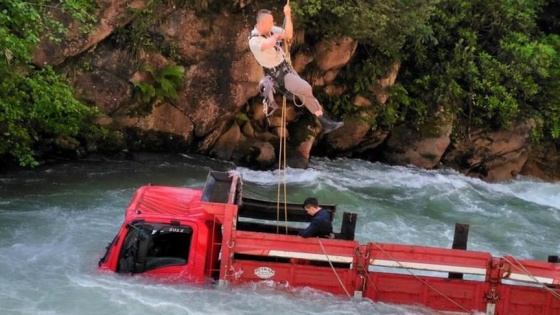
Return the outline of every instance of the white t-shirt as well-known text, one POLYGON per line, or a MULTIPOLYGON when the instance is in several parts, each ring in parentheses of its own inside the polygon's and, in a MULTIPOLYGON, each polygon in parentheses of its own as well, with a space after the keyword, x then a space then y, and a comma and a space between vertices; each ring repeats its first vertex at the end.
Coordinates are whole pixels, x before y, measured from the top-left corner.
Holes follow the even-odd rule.
MULTIPOLYGON (((268 68, 272 68, 278 66, 284 59, 284 54, 281 48, 276 45, 265 50, 261 50, 262 45, 262 41, 266 39, 263 35, 259 33, 256 28, 251 31, 251 36, 249 39, 249 45, 250 49, 258 63, 262 66, 268 68)), ((285 31, 280 27, 274 25, 271 31, 274 35, 275 34, 283 33, 285 31)))

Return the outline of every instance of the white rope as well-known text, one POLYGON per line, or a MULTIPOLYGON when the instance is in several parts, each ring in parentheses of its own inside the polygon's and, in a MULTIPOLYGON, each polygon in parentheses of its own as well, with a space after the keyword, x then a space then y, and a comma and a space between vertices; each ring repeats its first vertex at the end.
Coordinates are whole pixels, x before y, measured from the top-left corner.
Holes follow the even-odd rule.
POLYGON ((348 298, 350 299, 360 315, 362 313, 355 301, 352 298, 346 287, 343 283, 341 279, 333 265, 324 247, 320 238, 319 237, 317 238, 323 252, 323 253, 327 259, 328 262, 340 285, 344 290, 348 298))
POLYGON ((544 284, 538 281, 538 280, 535 276, 531 274, 529 270, 528 271, 524 265, 518 260, 514 257, 510 257, 515 261, 515 264, 510 261, 505 257, 502 258, 511 265, 515 267, 526 274, 528 276, 536 283, 540 285, 546 290, 550 292, 556 299, 560 300, 560 294, 555 291, 544 284))
POLYGON ((460 304, 449 297, 444 293, 429 284, 423 280, 415 274, 409 269, 405 267, 402 263, 394 258, 391 254, 387 252, 381 247, 376 243, 370 243, 373 244, 384 253, 392 260, 397 263, 400 267, 408 272, 414 277, 425 285, 429 288, 443 297, 455 305, 460 308, 468 314, 474 314, 474 313, 468 310, 460 304))

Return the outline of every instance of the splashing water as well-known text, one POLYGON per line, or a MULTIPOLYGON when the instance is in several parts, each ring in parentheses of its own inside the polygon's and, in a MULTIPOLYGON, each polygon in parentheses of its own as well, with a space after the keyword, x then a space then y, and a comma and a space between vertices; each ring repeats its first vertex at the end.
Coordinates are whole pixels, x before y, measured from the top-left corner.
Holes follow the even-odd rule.
POLYGON ((541 182, 526 178, 497 184, 490 184, 449 171, 427 171, 413 168, 393 167, 357 160, 342 159, 334 160, 314 159, 309 170, 288 169, 285 175, 276 171, 255 171, 196 156, 145 155, 135 161, 94 163, 70 163, 37 170, 0 175, 0 309, 0 314, 126 314, 143 313, 202 314, 357 314, 432 314, 424 308, 398 306, 364 300, 351 300, 306 288, 279 290, 280 284, 266 282, 225 289, 183 284, 172 285, 155 282, 141 277, 131 277, 97 272, 97 262, 122 223, 125 209, 137 187, 148 183, 189 187, 203 187, 209 170, 237 170, 243 175, 245 196, 273 200, 278 197, 278 182, 286 184, 289 202, 302 202, 307 196, 316 196, 322 203, 338 205, 335 230, 343 211, 357 212, 356 239, 361 242, 373 241, 451 247, 454 223, 470 224, 469 249, 488 251, 497 256, 511 254, 518 257, 545 260, 547 256, 559 254, 560 185, 541 182))

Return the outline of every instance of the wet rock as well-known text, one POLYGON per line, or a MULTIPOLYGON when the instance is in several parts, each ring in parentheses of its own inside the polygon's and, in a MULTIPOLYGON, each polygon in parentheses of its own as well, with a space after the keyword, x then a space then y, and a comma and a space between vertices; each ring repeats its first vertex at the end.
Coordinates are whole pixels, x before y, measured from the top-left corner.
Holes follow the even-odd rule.
POLYGON ((210 155, 218 158, 224 160, 229 160, 231 159, 236 148, 240 145, 240 141, 244 141, 246 138, 242 134, 238 124, 233 124, 225 133, 221 135, 212 148, 210 152, 210 155))
POLYGON ((511 179, 516 177, 520 173, 528 158, 530 146, 530 136, 533 124, 528 122, 514 126, 508 130, 493 131, 481 130, 471 133, 470 140, 466 140, 460 143, 446 155, 443 163, 457 169, 467 175, 477 177, 489 181, 498 181, 511 179))
POLYGON ((450 137, 452 129, 451 123, 440 126, 432 125, 429 127, 425 126, 424 128, 433 128, 432 132, 422 134, 418 129, 405 125, 400 126, 393 129, 389 138, 385 144, 386 148, 383 152, 383 156, 388 163, 395 165, 414 165, 422 168, 431 169, 438 166, 443 155, 450 143, 450 137))

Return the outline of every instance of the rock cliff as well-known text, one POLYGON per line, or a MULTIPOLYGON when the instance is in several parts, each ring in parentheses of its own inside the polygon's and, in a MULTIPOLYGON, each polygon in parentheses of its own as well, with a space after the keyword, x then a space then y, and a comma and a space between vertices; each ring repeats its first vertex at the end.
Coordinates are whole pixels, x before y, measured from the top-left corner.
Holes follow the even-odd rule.
MULTIPOLYGON (((81 100, 101 109, 104 115, 98 122, 120 135, 118 146, 134 150, 168 151, 173 150, 193 151, 260 169, 275 168, 282 136, 286 136, 288 165, 305 169, 311 155, 344 156, 367 159, 397 165, 409 165, 430 169, 447 166, 469 175, 492 181, 507 180, 522 174, 549 180, 560 180, 560 161, 557 149, 537 150, 531 147, 531 122, 522 122, 508 130, 478 130, 470 132, 464 140, 452 139, 456 120, 442 112, 421 125, 410 123, 397 126, 391 130, 379 130, 373 123, 377 114, 375 110, 365 110, 354 116, 345 118, 345 126, 327 135, 322 135, 317 121, 304 109, 289 100, 285 114, 287 124, 283 127, 280 109, 267 118, 256 85, 264 74, 248 49, 247 36, 254 23, 256 5, 248 1, 233 1, 218 12, 207 11, 203 14, 179 1, 156 5, 147 10, 148 2, 124 0, 98 0, 97 22, 87 34, 80 32, 80 25, 62 16, 57 17, 70 29, 65 39, 57 44, 44 39, 36 49, 33 59, 38 66, 53 65, 70 80, 81 100), (165 97, 166 85, 160 82, 165 70, 177 65, 184 69, 176 98, 165 97), (147 99, 142 97, 141 83, 163 93, 147 99)), ((342 97, 346 92, 335 83, 338 73, 354 56, 358 43, 351 39, 320 40, 309 46, 303 41, 303 30, 297 30, 295 47, 291 59, 295 70, 329 97, 342 97)), ((367 108, 373 103, 383 106, 389 97, 388 89, 398 81, 399 62, 395 61, 389 72, 370 89, 374 97, 357 97, 352 101, 354 106, 367 108)), ((276 101, 281 105, 284 99, 278 94, 276 101)))

